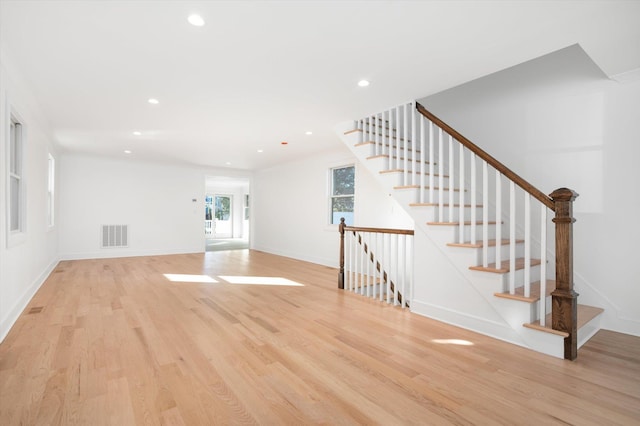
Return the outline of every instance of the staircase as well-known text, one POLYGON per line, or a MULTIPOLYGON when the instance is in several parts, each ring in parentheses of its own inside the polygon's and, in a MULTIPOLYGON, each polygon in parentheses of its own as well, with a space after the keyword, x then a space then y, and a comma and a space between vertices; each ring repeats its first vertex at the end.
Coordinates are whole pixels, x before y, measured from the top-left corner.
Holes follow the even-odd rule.
POLYGON ((376 176, 383 187, 415 219, 414 254, 411 288, 404 294, 412 312, 428 316, 561 358, 575 359, 579 347, 598 331, 602 309, 577 304, 577 294, 573 290, 572 234, 573 230, 572 203, 577 194, 566 188, 558 189, 548 196, 523 179, 416 102, 409 102, 337 127, 337 132, 363 165, 376 176))

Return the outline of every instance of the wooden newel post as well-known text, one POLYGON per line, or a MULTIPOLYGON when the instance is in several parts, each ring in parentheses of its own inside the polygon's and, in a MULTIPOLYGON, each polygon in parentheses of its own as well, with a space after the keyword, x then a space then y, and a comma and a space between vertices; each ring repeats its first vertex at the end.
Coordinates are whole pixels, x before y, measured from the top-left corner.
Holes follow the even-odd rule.
POLYGON ((551 220, 555 223, 556 265, 556 289, 551 293, 552 299, 552 329, 570 333, 564 342, 564 359, 575 360, 577 356, 577 294, 573 288, 573 224, 575 220, 573 216, 573 202, 579 194, 567 188, 561 188, 554 191, 550 196, 555 204, 555 218, 551 220))
POLYGON ((344 252, 344 244, 345 226, 346 226, 344 218, 341 218, 338 230, 340 234, 340 248, 339 261, 339 265, 338 288, 340 289, 344 289, 344 261, 345 257, 344 252))

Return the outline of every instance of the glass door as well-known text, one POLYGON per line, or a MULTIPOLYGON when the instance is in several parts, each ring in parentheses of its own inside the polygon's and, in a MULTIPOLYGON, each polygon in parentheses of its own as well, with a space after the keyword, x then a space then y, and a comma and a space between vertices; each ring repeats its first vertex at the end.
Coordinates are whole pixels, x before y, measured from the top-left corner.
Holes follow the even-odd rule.
POLYGON ((213 237, 216 238, 232 238, 233 234, 232 211, 232 195, 215 195, 213 204, 214 210, 213 237))

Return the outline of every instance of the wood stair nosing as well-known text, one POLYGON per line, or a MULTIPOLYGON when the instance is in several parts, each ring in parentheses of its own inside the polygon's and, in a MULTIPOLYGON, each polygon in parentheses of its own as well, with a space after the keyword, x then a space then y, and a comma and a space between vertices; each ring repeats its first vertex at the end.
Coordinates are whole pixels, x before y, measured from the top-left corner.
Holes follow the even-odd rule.
MULTIPOLYGON (((402 173, 404 173, 404 169, 390 169, 388 170, 384 170, 377 172, 380 174, 402 173)), ((408 173, 417 174, 419 175, 424 174, 425 176, 429 176, 431 175, 427 172, 417 171, 408 171, 408 173)), ((447 178, 447 179, 451 176, 447 175, 442 175, 443 178, 447 178)), ((435 174, 432 176, 436 177, 440 177, 440 175, 439 174, 435 174)))
MULTIPOLYGON (((370 160, 380 158, 392 158, 390 159, 396 160, 405 161, 405 158, 403 157, 392 156, 390 157, 388 155, 380 154, 378 155, 377 155, 366 157, 366 160, 370 160)), ((416 163, 423 164, 432 164, 428 161, 419 161, 416 163)), ((413 163, 415 161, 412 159, 406 159, 409 163, 413 163)), ((434 166, 438 164, 433 162, 434 166)))
MULTIPOLYGON (((525 302, 530 303, 534 303, 540 300, 540 281, 537 281, 530 284, 530 296, 528 297, 524 295, 524 286, 517 287, 515 290, 515 294, 510 294, 509 291, 504 292, 500 293, 494 293, 494 296, 507 299, 525 302)), ((556 281, 548 279, 546 282, 546 286, 545 297, 550 296, 552 291, 555 290, 556 285, 556 281)))
MULTIPOLYGON (((602 313, 605 311, 601 308, 585 305, 578 304, 577 309, 577 324, 576 329, 578 330, 602 313)), ((541 331, 561 336, 566 338, 570 335, 565 332, 552 329, 552 313, 546 315, 545 320, 545 326, 540 325, 540 321, 538 320, 531 323, 527 323, 523 324, 524 327, 541 331)))
MULTIPOLYGON (((413 147, 400 147, 388 144, 389 143, 382 143, 384 146, 390 149, 403 150, 417 153, 418 154, 423 152, 417 149, 414 150, 413 147)), ((370 140, 369 141, 365 141, 361 142, 355 144, 354 147, 358 147, 368 145, 375 145, 377 141, 370 140)))
MULTIPOLYGON (((484 243, 483 239, 479 239, 476 243, 467 242, 461 243, 447 243, 447 246, 453 247, 474 248, 482 248, 484 243)), ((488 239, 488 247, 496 247, 496 239, 488 239)), ((510 239, 503 239, 499 242, 501 246, 508 245, 511 243, 510 239)), ((524 239, 516 239, 515 242, 517 244, 524 243, 524 239)))
MULTIPOLYGON (((459 226, 461 222, 455 221, 457 222, 429 222, 425 223, 428 225, 437 226, 459 226)), ((495 225, 498 223, 495 221, 490 221, 486 223, 489 225, 495 225)), ((471 221, 465 221, 463 225, 467 226, 472 224, 471 221)), ((483 221, 478 221, 477 220, 476 225, 483 225, 483 221)), ((504 222, 500 222, 501 225, 504 222)))
MULTIPOLYGON (((505 260, 501 262, 499 269, 497 268, 495 263, 491 263, 486 267, 481 265, 468 267, 471 270, 482 271, 487 272, 504 274, 510 272, 510 260, 505 260)), ((519 270, 524 269, 525 265, 525 258, 517 258, 515 261, 515 270, 519 270)), ((541 264, 541 259, 530 259, 530 266, 537 266, 541 264)))
MULTIPOLYGON (((426 186, 425 187, 421 187, 421 185, 403 185, 401 186, 394 186, 393 188, 394 190, 413 189, 422 189, 427 190, 431 189, 430 187, 426 186)), ((460 188, 453 188, 454 193, 455 192, 460 192, 460 188)), ((453 189, 449 188, 442 188, 443 191, 450 191, 453 189)), ((433 189, 434 191, 438 190, 439 192, 440 188, 438 187, 434 187, 433 189)), ((467 192, 466 188, 463 192, 467 192)))
MULTIPOLYGON (((412 207, 438 207, 440 203, 410 203, 409 206, 412 207)), ((459 208, 461 204, 452 204, 454 205, 447 204, 443 204, 443 207, 448 208, 459 208)), ((464 204, 463 207, 466 208, 470 208, 473 206, 470 204, 464 204)), ((483 208, 483 205, 479 204, 476 204, 475 207, 478 208, 483 208)))

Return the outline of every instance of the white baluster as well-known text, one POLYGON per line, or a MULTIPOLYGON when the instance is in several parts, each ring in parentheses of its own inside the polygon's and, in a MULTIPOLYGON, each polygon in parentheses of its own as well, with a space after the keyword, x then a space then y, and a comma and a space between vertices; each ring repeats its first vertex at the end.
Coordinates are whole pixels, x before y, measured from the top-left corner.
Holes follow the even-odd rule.
POLYGON ((495 262, 496 268, 501 268, 502 259, 501 258, 501 239, 502 235, 500 221, 501 223, 502 211, 502 193, 501 176, 500 172, 496 171, 496 226, 496 237, 495 235, 496 244, 495 249, 496 256, 495 262))
POLYGON ((367 142, 370 141, 371 137, 371 130, 370 121, 370 117, 367 117, 366 120, 365 132, 363 134, 364 138, 363 142, 367 142))
POLYGON ((483 267, 488 267, 488 249, 489 251, 488 242, 488 191, 488 163, 483 160, 483 225, 483 267))
POLYGON ((373 281, 372 288, 372 298, 377 298, 378 276, 378 272, 376 266, 380 258, 379 245, 378 236, 379 238, 379 233, 377 232, 372 234, 372 246, 371 250, 372 256, 372 283, 373 281))
POLYGON ((510 239, 509 248, 509 289, 510 294, 515 294, 516 246, 516 208, 515 185, 514 181, 510 181, 510 203, 509 224, 510 228, 509 235, 510 239))
POLYGON ((360 244, 359 248, 360 258, 360 290, 360 295, 364 295, 365 287, 364 285, 365 281, 365 260, 364 245, 364 241, 363 234, 359 234, 360 244))
POLYGON ((438 195, 439 199, 438 202, 439 212, 438 221, 443 222, 445 221, 444 214, 444 182, 443 178, 444 170, 443 154, 444 156, 443 141, 443 130, 440 128, 438 128, 439 139, 438 143, 439 153, 438 152, 440 169, 439 178, 439 186, 438 195))
MULTIPOLYGON (((418 151, 420 145, 417 142, 417 135, 416 120, 418 113, 415 107, 415 100, 410 105, 410 109, 411 113, 410 117, 411 121, 411 150, 413 162, 413 169, 411 173, 411 184, 416 185, 418 181, 416 173, 418 170, 418 165, 421 158, 417 151, 418 151)), ((418 201, 421 202, 423 189, 422 190, 422 186, 419 190, 419 196, 418 201)))
POLYGON ((425 200, 425 176, 426 152, 425 129, 425 121, 424 117, 420 114, 416 113, 416 116, 419 117, 420 123, 420 152, 421 150, 420 159, 420 168, 415 170, 414 173, 419 171, 420 175, 420 197, 419 202, 424 204, 425 200))
POLYGON ((352 244, 351 231, 346 231, 347 239, 347 246, 345 263, 348 265, 347 270, 347 276, 345 286, 350 292, 352 288, 352 249, 353 251, 352 244))
POLYGON ((410 296, 407 302, 413 301, 414 295, 414 272, 413 268, 414 254, 414 235, 408 237, 409 242, 408 251, 408 269, 410 273, 409 285, 410 291, 410 296))
POLYGON ((390 131, 389 129, 390 134, 388 150, 387 156, 388 158, 387 165, 388 163, 388 169, 392 169, 394 168, 393 157, 393 150, 394 142, 392 129, 394 128, 394 113, 393 109, 389 109, 389 125, 390 131))
POLYGON ((392 168, 400 169, 401 165, 400 155, 401 133, 400 122, 401 124, 400 115, 400 107, 396 107, 396 127, 397 127, 396 131, 395 154, 395 166, 392 168))
POLYGON ((390 278, 392 262, 391 259, 391 255, 393 251, 392 248, 392 234, 385 234, 387 240, 385 245, 387 249, 385 258, 388 260, 386 267, 385 265, 386 275, 386 284, 385 282, 386 290, 386 303, 389 304, 390 302, 390 278))
POLYGON ((547 282, 546 275, 546 261, 547 255, 546 251, 547 239, 546 231, 547 221, 547 207, 541 203, 541 212, 540 227, 541 231, 540 240, 541 244, 540 253, 541 262, 540 271, 540 290, 539 313, 540 326, 545 326, 546 312, 546 286, 547 282))
POLYGON ((477 219, 476 216, 476 158, 474 153, 470 151, 470 157, 471 167, 470 171, 471 177, 471 226, 471 244, 476 244, 477 225, 476 224, 477 219))
POLYGON ((403 141, 404 149, 403 153, 404 159, 404 184, 405 186, 409 185, 408 175, 409 163, 409 156, 408 133, 409 129, 408 118, 409 114, 408 113, 408 108, 407 104, 404 104, 404 114, 403 129, 404 143, 403 141))
POLYGON ((363 234, 365 238, 363 248, 365 248, 364 252, 366 264, 366 279, 365 277, 366 287, 365 291, 367 297, 370 297, 371 277, 371 263, 370 259, 371 255, 371 250, 370 239, 371 233, 367 232, 363 234))
POLYGON ((393 304, 394 306, 398 304, 398 285, 399 287, 398 279, 398 275, 399 275, 398 271, 400 262, 399 255, 399 249, 398 245, 399 243, 398 238, 398 234, 393 234, 393 238, 395 245, 393 252, 394 253, 393 260, 393 273, 391 276, 393 280, 393 304))
POLYGON ((401 261, 401 270, 402 268, 401 277, 401 294, 402 298, 401 307, 405 308, 406 294, 407 269, 406 264, 407 266, 406 259, 406 235, 400 235, 399 238, 401 251, 400 255, 401 261))
POLYGON ((527 192, 525 195, 525 222, 524 227, 525 235, 524 240, 525 238, 524 257, 524 297, 530 297, 530 287, 531 281, 530 277, 531 261, 531 216, 531 209, 530 205, 531 195, 527 192))
POLYGON ((464 215, 465 207, 464 209, 465 201, 464 203, 465 181, 465 170, 464 147, 460 144, 458 144, 459 152, 459 169, 460 173, 459 184, 459 243, 464 243, 464 225, 465 219, 464 215))
POLYGON ((454 197, 455 175, 455 159, 453 143, 453 136, 449 135, 448 153, 449 167, 449 181, 448 185, 449 189, 449 195, 448 199, 449 205, 449 215, 448 222, 454 222, 454 197))
POLYGON ((379 153, 380 145, 379 147, 380 140, 380 136, 379 138, 380 132, 378 115, 377 113, 374 117, 374 155, 378 155, 379 153))
POLYGON ((429 119, 429 181, 429 203, 434 203, 434 161, 435 163, 434 148, 435 143, 434 140, 434 135, 433 124, 429 119))
POLYGON ((382 116, 383 120, 383 124, 386 134, 386 141, 384 137, 383 136, 383 141, 382 154, 384 155, 388 155, 389 146, 391 143, 391 126, 388 118, 389 114, 389 111, 384 111, 382 116))

